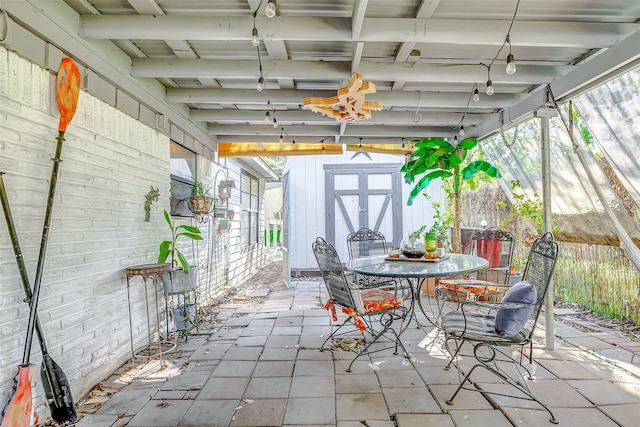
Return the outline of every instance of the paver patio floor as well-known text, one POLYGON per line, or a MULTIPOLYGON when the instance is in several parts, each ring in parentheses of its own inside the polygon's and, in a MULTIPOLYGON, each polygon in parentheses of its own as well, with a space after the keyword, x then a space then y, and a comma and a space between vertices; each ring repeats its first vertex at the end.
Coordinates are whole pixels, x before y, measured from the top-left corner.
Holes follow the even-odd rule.
MULTIPOLYGON (((281 426, 400 427, 423 426, 532 426, 551 425, 548 415, 537 403, 506 397, 486 397, 479 391, 462 391, 451 406, 445 403, 459 383, 457 369, 443 370, 447 361, 437 329, 430 327, 417 328, 414 322, 401 337, 412 358, 407 359, 390 351, 376 353, 355 363, 350 374, 344 371, 355 354, 341 350, 319 352, 319 347, 331 331, 330 315, 322 306, 326 299, 326 290, 320 280, 293 281, 291 288, 267 293, 262 290, 239 301, 231 300, 217 307, 223 319, 213 329, 200 331, 179 342, 177 350, 165 356, 166 367, 161 370, 159 360, 151 360, 134 368, 129 362, 100 384, 101 388, 82 402, 79 427, 101 426, 281 426)), ((556 341, 554 351, 546 351, 541 343, 544 335, 543 326, 538 331, 540 341, 534 345, 534 379, 528 383, 536 395, 551 408, 561 425, 600 426, 635 426, 640 409, 640 356, 637 344, 613 333, 587 334, 556 320, 556 341)), ((480 390, 495 391, 505 387, 499 379, 481 370, 476 370, 472 377, 480 390)), ((468 366, 469 360, 461 360, 461 366, 468 366)))

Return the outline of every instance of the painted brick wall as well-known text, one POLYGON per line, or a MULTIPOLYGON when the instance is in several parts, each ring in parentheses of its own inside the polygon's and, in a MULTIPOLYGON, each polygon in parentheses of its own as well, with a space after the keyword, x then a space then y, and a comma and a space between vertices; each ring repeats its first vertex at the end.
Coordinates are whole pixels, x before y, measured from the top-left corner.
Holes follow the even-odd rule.
MULTIPOLYGON (((125 267, 154 261, 158 245, 169 233, 161 212, 169 206, 169 142, 167 137, 147 127, 120 111, 82 92, 76 114, 67 130, 58 180, 42 282, 39 313, 50 353, 70 379, 76 401, 130 357, 129 321, 125 267), (159 188, 160 199, 151 208, 151 222, 144 222, 144 199, 151 186, 159 188)), ((32 284, 35 274, 58 122, 57 108, 52 100, 54 76, 12 53, 0 48, 0 164, 25 262, 32 284)), ((0 402, 2 406, 21 360, 27 325, 28 311, 6 226, 4 215, 0 212, 0 402)), ((135 347, 143 347, 147 338, 143 281, 138 277, 131 279, 131 291, 135 347)), ((38 378, 36 406, 44 417, 48 414, 38 378)), ((39 365, 40 353, 35 337, 31 361, 39 365)), ((151 291, 148 302, 154 303, 151 291)))

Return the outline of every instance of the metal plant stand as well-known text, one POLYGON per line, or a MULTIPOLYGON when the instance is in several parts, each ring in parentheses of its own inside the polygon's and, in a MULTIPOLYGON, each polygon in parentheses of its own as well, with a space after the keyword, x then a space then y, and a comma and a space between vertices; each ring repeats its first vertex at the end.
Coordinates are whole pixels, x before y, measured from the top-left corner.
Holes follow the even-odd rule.
POLYGON ((134 366, 136 357, 142 358, 159 357, 161 366, 164 366, 162 354, 169 352, 176 347, 175 342, 163 341, 160 338, 160 319, 157 292, 158 280, 161 274, 172 271, 171 263, 154 263, 126 267, 127 281, 127 289, 130 331, 130 344, 132 359, 134 366), (145 303, 147 319, 148 343, 148 354, 135 354, 133 340, 133 326, 131 310, 130 279, 136 276, 141 276, 143 280, 145 288, 145 303), (152 351, 152 346, 154 343, 152 339, 150 315, 148 296, 148 284, 150 278, 153 286, 153 290, 156 316, 156 332, 158 335, 157 348, 157 352, 152 351), (162 349, 166 345, 168 349, 162 349))

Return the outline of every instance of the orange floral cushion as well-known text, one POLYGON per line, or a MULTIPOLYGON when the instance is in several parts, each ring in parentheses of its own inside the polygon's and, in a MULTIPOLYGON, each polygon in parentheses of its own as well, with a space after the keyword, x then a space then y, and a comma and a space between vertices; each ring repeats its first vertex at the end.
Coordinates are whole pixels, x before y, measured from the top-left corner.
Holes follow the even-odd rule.
POLYGON ((397 299, 394 293, 386 291, 377 288, 373 288, 361 292, 361 296, 365 312, 375 312, 390 309, 398 306, 402 304, 402 299, 397 299))
POLYGON ((466 279, 456 279, 454 280, 440 280, 439 285, 444 287, 449 290, 465 292, 475 295, 498 292, 503 287, 497 286, 492 286, 488 283, 483 281, 478 281, 466 279))

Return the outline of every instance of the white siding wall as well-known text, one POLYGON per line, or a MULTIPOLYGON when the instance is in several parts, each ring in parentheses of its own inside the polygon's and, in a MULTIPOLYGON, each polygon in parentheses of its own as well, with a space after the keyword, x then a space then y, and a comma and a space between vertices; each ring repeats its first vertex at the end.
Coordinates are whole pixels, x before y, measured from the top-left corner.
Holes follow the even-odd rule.
MULTIPOLYGON (((365 156, 361 155, 352 160, 353 152, 347 152, 341 155, 325 155, 292 157, 288 161, 285 169, 290 175, 290 194, 289 249, 288 253, 291 270, 298 270, 317 269, 317 264, 311 249, 311 244, 318 236, 322 237, 326 236, 325 223, 325 193, 324 164, 353 164, 351 163, 375 165, 377 163, 404 163, 404 157, 397 155, 370 154, 372 160, 368 160, 365 156)), ((403 236, 425 224, 432 225, 433 210, 431 204, 422 197, 415 198, 413 206, 406 206, 411 187, 403 182, 402 189, 403 223, 403 236)), ((336 247, 343 261, 347 259, 346 244, 338 244, 346 239, 347 232, 346 228, 336 231, 336 247)), ((444 194, 439 183, 434 181, 427 189, 429 194, 433 195, 434 200, 443 200, 444 194)), ((383 179, 379 177, 374 179, 383 179)))
MULTIPOLYGON (((82 91, 76 114, 68 128, 63 149, 42 282, 39 315, 51 355, 69 377, 75 399, 81 398, 95 383, 103 379, 129 358, 129 326, 125 267, 155 261, 159 242, 168 235, 162 212, 169 205, 169 149, 168 138, 82 91), (151 207, 151 222, 144 222, 144 198, 151 186, 159 188, 161 199, 151 207)), ((0 164, 25 262, 32 284, 34 279, 39 247, 58 123, 57 110, 52 100, 54 76, 10 52, 0 48, 0 164)), ((28 311, 4 217, 0 212, 0 391, 5 398, 21 360, 27 325, 28 311)), ((137 277, 132 282, 134 340, 137 347, 145 344, 146 330, 142 281, 137 277)), ((37 387, 37 408, 43 417, 48 413, 43 404, 43 394, 40 383, 37 387)), ((39 364, 40 354, 35 337, 31 361, 39 364)))

